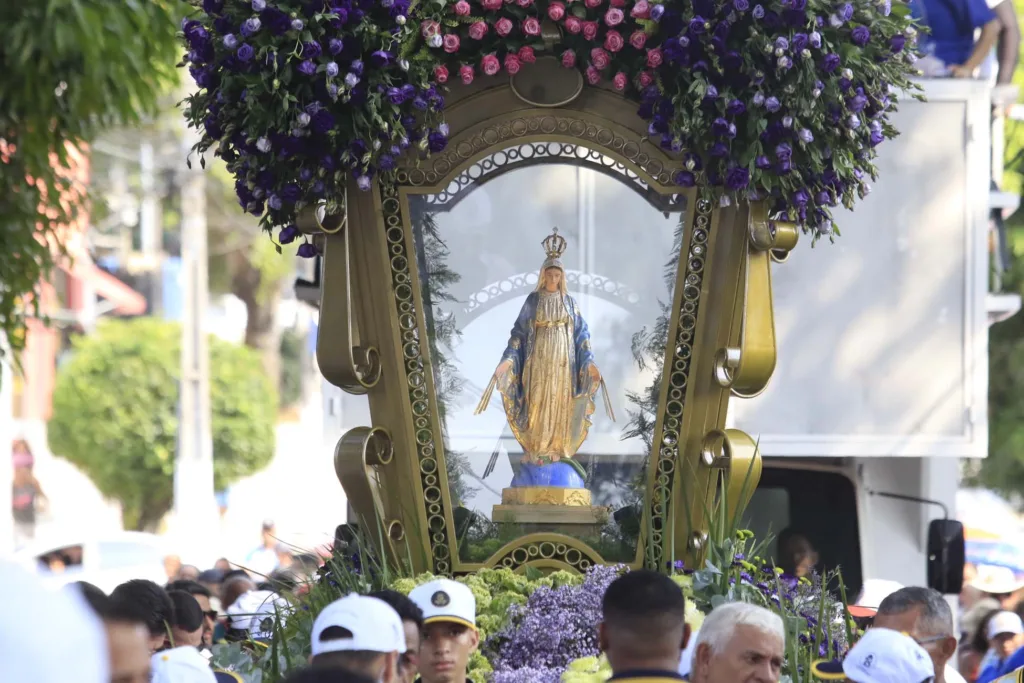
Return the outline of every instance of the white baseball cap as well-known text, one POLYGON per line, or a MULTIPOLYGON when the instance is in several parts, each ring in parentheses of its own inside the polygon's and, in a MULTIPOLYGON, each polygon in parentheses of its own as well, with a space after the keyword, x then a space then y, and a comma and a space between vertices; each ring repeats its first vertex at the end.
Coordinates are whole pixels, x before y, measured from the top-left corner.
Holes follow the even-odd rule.
POLYGON ((352 594, 331 603, 320 612, 315 621, 311 633, 311 650, 314 657, 323 653, 345 651, 363 651, 387 653, 396 652, 404 654, 407 650, 402 622, 396 611, 384 601, 373 597, 352 594), (321 637, 325 630, 332 627, 340 627, 351 633, 351 637, 335 638, 322 641, 321 637))
POLYGON ((848 680, 854 683, 931 683, 934 679, 934 665, 927 651, 908 635, 893 630, 881 628, 870 628, 864 635, 849 651, 839 667, 840 662, 813 662, 812 675, 821 680, 848 680))
POLYGON ((19 566, 0 560, 0 584, 5 587, 4 606, 0 614, 0 639, 3 655, 0 659, 0 681, 31 681, 35 683, 62 683, 72 679, 77 683, 110 683, 109 656, 104 626, 77 591, 49 591, 38 577, 19 566))
POLYGON ((247 631, 251 639, 255 641, 271 640, 273 627, 275 620, 284 623, 284 614, 289 608, 289 604, 283 597, 271 591, 261 590, 255 590, 242 594, 226 611, 229 628, 247 631))
POLYGON ((196 647, 184 646, 155 653, 151 658, 151 666, 152 672, 151 683, 216 683, 216 678, 207 661, 196 647))
POLYGON ((988 639, 992 639, 1001 634, 1009 634, 1018 635, 1024 633, 1024 624, 1021 619, 1016 613, 1009 611, 1000 611, 991 617, 987 625, 986 634, 988 639))
POLYGON ((424 613, 424 626, 436 622, 450 622, 460 624, 475 629, 476 602, 470 588, 464 584, 448 579, 436 579, 412 590, 408 596, 424 613))

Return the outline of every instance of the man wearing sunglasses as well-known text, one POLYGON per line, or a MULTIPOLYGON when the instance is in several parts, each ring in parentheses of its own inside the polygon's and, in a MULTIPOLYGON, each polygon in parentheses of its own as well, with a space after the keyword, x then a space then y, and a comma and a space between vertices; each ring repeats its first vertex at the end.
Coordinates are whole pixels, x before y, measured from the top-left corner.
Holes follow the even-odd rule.
POLYGON ((881 601, 873 621, 873 627, 889 629, 907 634, 917 642, 930 656, 934 665, 934 683, 965 683, 963 677, 947 663, 957 650, 957 639, 954 635, 952 611, 943 596, 933 589, 922 587, 906 587, 893 592, 881 601))
POLYGON ((211 606, 211 592, 204 586, 197 582, 188 580, 180 580, 169 583, 166 590, 174 590, 183 591, 191 595, 197 601, 204 616, 204 621, 202 635, 202 647, 211 648, 214 641, 214 632, 217 624, 218 612, 211 606))

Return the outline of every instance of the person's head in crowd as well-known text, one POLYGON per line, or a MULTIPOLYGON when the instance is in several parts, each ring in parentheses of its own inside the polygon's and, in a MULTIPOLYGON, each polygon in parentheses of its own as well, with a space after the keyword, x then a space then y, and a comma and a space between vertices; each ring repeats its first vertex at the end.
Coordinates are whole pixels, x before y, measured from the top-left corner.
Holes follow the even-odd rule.
POLYGON ((778 566, 786 573, 799 578, 806 576, 811 572, 818 561, 818 555, 811 543, 805 536, 787 527, 780 533, 777 539, 777 548, 778 566))
POLYGON ((198 647, 202 645, 205 617, 196 599, 186 591, 180 590, 169 590, 168 594, 174 606, 174 619, 171 624, 171 631, 172 643, 174 647, 198 647))
POLYGON ((977 565, 976 570, 976 575, 969 585, 985 597, 993 598, 998 601, 1004 610, 1014 610, 1018 601, 1017 596, 1024 587, 1024 580, 1018 579, 1010 568, 986 565, 977 565))
POLYGON ((256 589, 256 584, 244 571, 239 574, 232 573, 230 576, 226 576, 221 588, 220 598, 221 608, 224 611, 231 607, 240 596, 248 592, 256 589))
POLYGON ((215 561, 214 565, 214 569, 220 570, 220 571, 225 573, 232 570, 232 568, 230 563, 227 559, 222 557, 215 561))
POLYGON ((399 656, 399 664, 398 671, 400 683, 413 683, 417 678, 419 666, 419 655, 423 625, 423 611, 408 597, 399 592, 392 590, 380 590, 369 595, 381 600, 389 605, 398 615, 402 623, 406 647, 406 651, 399 656))
POLYGON ((627 672, 674 672, 678 669, 680 657, 689 637, 690 630, 685 621, 685 599, 679 586, 665 575, 647 570, 635 570, 622 575, 610 584, 604 596, 602 606, 603 619, 598 628, 599 648, 606 656, 614 674, 621 675, 627 672))
POLYGON ((275 551, 278 557, 278 569, 287 569, 292 565, 294 558, 293 548, 286 544, 282 543, 278 543, 275 547, 275 551))
POLYGON ((211 596, 219 596, 224 577, 226 572, 216 568, 202 571, 196 580, 196 582, 203 586, 209 591, 211 596))
POLYGON ((399 683, 398 658, 406 650, 405 637, 400 618, 395 610, 380 599, 353 594, 335 601, 324 608, 315 620, 311 634, 311 665, 315 668, 329 668, 359 673, 382 683, 399 683))
POLYGON ((935 669, 931 658, 927 652, 907 634, 885 628, 874 627, 865 632, 864 636, 852 647, 842 661, 819 661, 812 663, 811 672, 814 679, 830 681, 849 681, 853 683, 932 683, 935 679, 935 669))
POLYGON ((422 610, 424 617, 419 666, 421 680, 425 683, 464 683, 469 659, 479 644, 479 635, 475 624, 476 608, 475 599, 467 585, 447 579, 438 579, 415 588, 408 597, 422 610))
POLYGON ((149 635, 150 650, 154 652, 164 648, 170 626, 174 620, 174 607, 166 591, 154 582, 142 579, 135 579, 124 583, 115 588, 110 597, 112 601, 119 604, 121 608, 134 614, 145 624, 149 635))
POLYGON ((289 608, 287 600, 272 591, 254 590, 240 596, 225 612, 227 619, 227 628, 226 639, 231 642, 252 641, 265 644, 271 640, 276 625, 283 625, 289 608))
POLYGON ((952 610, 942 595, 934 589, 923 587, 906 587, 893 592, 882 600, 874 620, 874 626, 907 634, 925 649, 932 661, 936 682, 943 683, 945 679, 945 668, 957 649, 958 641, 955 635, 952 610))
POLYGON ((168 585, 168 590, 178 590, 187 592, 194 598, 203 614, 204 620, 202 634, 202 646, 211 646, 218 616, 217 610, 213 608, 211 601, 212 597, 211 591, 198 582, 179 580, 168 585))
POLYGON ((1024 626, 1021 619, 1015 612, 1001 611, 992 616, 987 623, 986 632, 989 646, 995 653, 1001 662, 1013 654, 1024 642, 1024 626))
POLYGON ((263 521, 262 526, 261 535, 263 547, 271 550, 275 549, 278 544, 278 540, 276 538, 276 525, 272 520, 267 519, 263 521))
POLYGON ((168 581, 176 579, 183 565, 180 556, 172 554, 164 557, 164 566, 168 581))
POLYGON ((78 591, 86 602, 98 616, 102 616, 107 604, 109 597, 98 587, 90 583, 83 581, 79 581, 68 585, 78 591))
POLYGON ((353 672, 325 668, 309 667, 289 672, 288 676, 284 679, 284 683, 380 683, 372 678, 353 672))
POLYGON ((0 560, 0 584, 6 589, 0 617, 0 681, 14 683, 110 683, 109 655, 103 625, 77 590, 52 591, 47 589, 40 579, 20 566, 0 560))
POLYGON ((694 651, 690 680, 696 683, 777 683, 780 679, 782 665, 784 660, 785 632, 781 617, 766 609, 749 603, 733 602, 718 606, 706 617, 699 631, 694 651))
POLYGON ((180 580, 195 581, 198 579, 200 572, 198 568, 192 565, 182 565, 177 574, 174 580, 180 580))
POLYGON ((108 598, 101 615, 107 632, 111 669, 111 683, 149 683, 151 671, 151 653, 150 636, 146 623, 138 611, 128 608, 122 603, 108 598))
POLYGON ((214 673, 209 664, 196 648, 186 646, 173 648, 153 654, 151 661, 152 673, 151 683, 218 683, 214 673))

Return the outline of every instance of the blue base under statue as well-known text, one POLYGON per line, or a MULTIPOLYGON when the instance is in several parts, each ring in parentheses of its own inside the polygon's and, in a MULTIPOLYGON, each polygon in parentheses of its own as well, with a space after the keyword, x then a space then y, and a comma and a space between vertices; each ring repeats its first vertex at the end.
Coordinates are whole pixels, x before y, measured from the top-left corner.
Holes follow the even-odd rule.
POLYGON ((526 487, 553 487, 579 489, 585 488, 585 481, 576 468, 572 465, 565 462, 557 462, 545 465, 539 465, 521 464, 518 472, 511 482, 511 487, 515 488, 526 487))

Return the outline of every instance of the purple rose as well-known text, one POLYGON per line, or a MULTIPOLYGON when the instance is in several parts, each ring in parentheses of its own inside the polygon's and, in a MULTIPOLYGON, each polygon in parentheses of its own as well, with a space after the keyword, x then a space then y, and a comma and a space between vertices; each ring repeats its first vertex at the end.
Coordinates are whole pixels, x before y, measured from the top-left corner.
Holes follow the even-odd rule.
POLYGON ((792 147, 787 143, 783 142, 778 145, 775 150, 776 158, 780 161, 790 160, 792 156, 792 147))
POLYGON ((379 50, 371 53, 371 63, 378 68, 386 67, 390 62, 393 56, 388 52, 383 50, 379 50))
POLYGON ((650 12, 650 16, 652 20, 656 22, 660 21, 664 14, 665 10, 664 6, 661 4, 656 4, 651 7, 650 12))
POLYGON ((258 32, 261 27, 260 19, 253 17, 244 21, 239 29, 243 36, 248 37, 253 35, 258 32))
POLYGON ((290 25, 291 29, 295 31, 302 31, 305 25, 304 21, 297 18, 293 19, 290 25))
POLYGON ((832 201, 830 193, 828 191, 822 190, 817 195, 815 199, 818 205, 830 205, 832 201))
POLYGON ((231 50, 235 49, 238 45, 238 40, 234 34, 228 34, 223 37, 223 44, 227 49, 231 50))
POLYGON ((866 96, 859 94, 851 98, 847 102, 847 106, 851 112, 858 113, 864 110, 868 102, 868 100, 866 96))
POLYGON ((203 9, 207 14, 212 15, 219 13, 223 8, 223 0, 203 0, 203 9))
POLYGON ((313 175, 313 170, 306 168, 300 169, 300 180, 304 181, 308 181, 312 179, 313 175))
POLYGON ((789 49, 789 41, 785 37, 779 36, 776 40, 774 45, 776 50, 784 51, 789 49))
POLYGON ((364 63, 360 60, 354 60, 351 64, 349 68, 350 72, 358 76, 362 76, 364 69, 364 63))
POLYGON ((795 53, 799 53, 807 47, 809 43, 809 39, 806 33, 797 33, 792 37, 791 44, 792 49, 795 53))
POLYGON ((872 130, 870 134, 870 143, 872 147, 876 146, 881 143, 884 139, 884 133, 880 130, 872 130))
POLYGON ((320 135, 324 135, 334 128, 335 122, 334 117, 325 109, 320 109, 312 117, 310 126, 314 133, 320 135))
POLYGON ((243 63, 249 62, 255 55, 255 51, 253 47, 248 44, 244 43, 239 46, 239 47, 236 53, 236 58, 243 63))
POLYGON ((387 89, 387 97, 391 104, 398 106, 405 102, 406 98, 401 89, 397 87, 392 87, 387 89))
POLYGON ((329 41, 328 47, 328 51, 333 55, 337 55, 342 52, 344 48, 344 42, 340 39, 334 38, 329 41))
POLYGON ((707 21, 697 14, 689 23, 689 32, 693 35, 699 35, 704 33, 707 27, 707 21))
POLYGON ((372 186, 372 182, 370 177, 364 174, 357 176, 356 180, 358 188, 363 191, 368 191, 372 186))
POLYGON ((301 54, 304 59, 310 60, 314 60, 322 54, 322 49, 319 43, 311 41, 303 44, 301 54))
POLYGON ((801 141, 805 143, 813 142, 814 138, 813 133, 808 129, 804 128, 798 131, 798 136, 801 141))
POLYGON ((696 186, 696 178, 693 173, 686 171, 679 171, 674 174, 673 179, 676 185, 689 188, 696 186))
POLYGON ((283 245, 285 244, 289 244, 297 238, 299 234, 299 230, 297 226, 293 224, 291 224, 281 229, 278 238, 279 243, 283 245))
POLYGON ((844 21, 848 21, 853 18, 854 10, 852 4, 847 3, 843 5, 839 14, 844 21))
POLYGON ((327 64, 325 68, 325 71, 328 77, 336 77, 339 73, 339 67, 337 63, 332 61, 327 64))
POLYGON ((851 33, 851 39, 854 44, 861 47, 866 46, 870 39, 870 30, 865 26, 862 25, 855 27, 851 33))
POLYGON ((304 258, 312 258, 317 256, 317 250, 315 246, 309 242, 305 242, 298 247, 297 254, 298 256, 304 258))
POLYGON ((282 207, 282 200, 275 194, 271 194, 267 201, 267 205, 273 210, 280 210, 282 207))
POLYGON ((729 123, 726 119, 719 117, 712 122, 711 129, 713 134, 718 137, 727 137, 729 130, 729 123))
POLYGON ((728 115, 733 117, 741 115, 746 112, 746 106, 740 99, 733 99, 728 104, 726 108, 726 112, 728 115))
POLYGON ((717 142, 710 148, 708 152, 709 156, 716 157, 723 157, 728 156, 729 149, 726 144, 721 142, 717 142))
POLYGON ((289 31, 292 27, 292 21, 288 14, 275 7, 268 7, 260 15, 264 23, 272 34, 279 36, 283 35, 289 31))
POLYGON ((726 187, 730 190, 735 191, 741 190, 749 186, 750 176, 748 169, 743 167, 733 167, 728 170, 726 174, 725 183, 726 187))
POLYGON ((762 92, 756 92, 752 99, 752 103, 756 106, 762 106, 765 101, 765 97, 762 92))
POLYGON ((898 34, 893 36, 890 40, 890 50, 894 53, 900 53, 904 49, 906 42, 906 38, 902 34, 898 34))
POLYGON ((733 6, 736 11, 740 12, 744 12, 748 10, 750 6, 748 0, 733 0, 733 6))
POLYGON ((301 194, 300 188, 295 184, 287 184, 281 191, 281 198, 288 202, 294 203, 300 198, 301 194))
POLYGON ((310 60, 303 60, 297 68, 299 72, 304 74, 308 76, 313 76, 316 72, 316 65, 310 60))
POLYGON ((764 8, 760 5, 755 5, 752 13, 755 19, 761 19, 765 16, 765 12, 764 8))
POLYGON ((811 197, 809 192, 805 189, 801 188, 792 195, 792 204, 799 208, 805 208, 810 201, 811 197))
POLYGON ((428 149, 433 153, 437 153, 443 151, 447 145, 448 141, 447 136, 439 131, 432 131, 428 136, 428 149))
POLYGON ((381 171, 390 171, 394 169, 395 165, 394 159, 391 155, 387 154, 382 154, 378 160, 378 165, 381 171))
POLYGON ((717 98, 719 94, 717 88, 713 85, 708 85, 705 95, 705 100, 713 100, 717 98))
POLYGON ((767 156, 762 155, 756 157, 755 162, 755 166, 759 169, 766 170, 771 168, 772 164, 767 156))
POLYGON ((822 68, 827 73, 832 73, 840 66, 840 56, 834 53, 829 53, 822 59, 822 68))
POLYGON ((770 96, 765 99, 765 108, 770 112, 774 113, 778 111, 781 107, 781 103, 775 96, 770 96))

